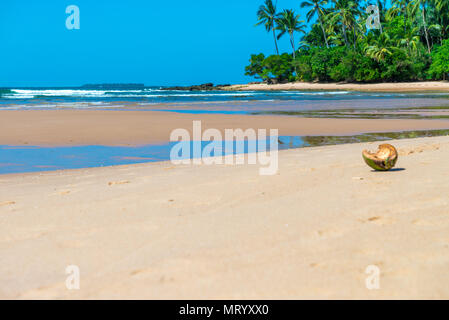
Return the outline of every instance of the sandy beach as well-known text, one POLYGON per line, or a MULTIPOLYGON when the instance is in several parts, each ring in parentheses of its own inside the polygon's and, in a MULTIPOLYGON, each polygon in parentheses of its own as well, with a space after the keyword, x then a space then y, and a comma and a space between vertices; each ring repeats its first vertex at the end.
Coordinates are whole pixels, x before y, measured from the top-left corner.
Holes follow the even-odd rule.
MULTIPOLYGON (((10 299, 348 299, 449 298, 449 290, 445 275, 449 263, 448 182, 446 159, 449 155, 449 136, 392 141, 401 153, 397 169, 390 172, 373 172, 362 160, 361 151, 366 148, 375 150, 378 143, 352 144, 279 151, 279 172, 273 176, 259 176, 259 165, 175 165, 165 162, 58 171, 0 175, 0 275, 0 298, 10 299), (67 290, 65 267, 74 264, 80 268, 81 290, 67 290), (369 265, 380 269, 380 289, 367 290, 365 270, 369 265)), ((412 130, 449 129, 449 122, 444 120, 340 119, 308 118, 268 115, 189 114, 151 111, 59 110, 0 111, 0 144, 18 146, 134 145, 165 142, 174 128, 191 129, 193 120, 202 120, 203 129, 212 128, 278 128, 281 135, 350 135, 365 132, 387 132, 412 130)))
POLYGON ((302 302, 272 304, 263 300, 379 300, 414 299, 449 300, 449 32, 448 2, 414 2, 409 9, 400 1, 369 5, 355 1, 193 1, 82 1, 78 4, 44 0, 35 5, 20 0, 1 3, 2 22, 0 61, 4 61, 0 76, 0 300, 156 300, 149 313, 187 319, 259 314, 274 319, 286 311, 297 313, 305 306, 302 302))
POLYGON ((427 298, 434 299, 449 298, 449 281, 446 275, 449 263, 448 178, 449 136, 392 141, 401 155, 395 172, 374 172, 363 163, 360 152, 365 148, 376 149, 377 143, 332 146, 282 151, 279 155, 279 175, 260 176, 256 165, 226 166, 175 166, 167 162, 135 165, 0 176, 0 257, 0 297, 10 299, 73 298, 232 299, 369 298, 427 298), (69 265, 80 266, 81 290, 67 290, 65 268, 69 265), (380 269, 380 290, 368 290, 365 285, 366 269, 371 264, 380 269))
POLYGON ((313 83, 301 82, 269 85, 261 83, 259 84, 248 84, 236 85, 222 88, 225 90, 239 90, 241 91, 250 90, 328 90, 360 91, 365 92, 439 92, 437 91, 445 92, 449 91, 449 81, 430 81, 426 82, 379 83, 368 84, 346 83, 313 83))
POLYGON ((29 110, 25 111, 0 111, 0 145, 58 146, 65 145, 138 145, 168 141, 172 130, 179 128, 192 129, 192 121, 201 120, 203 129, 214 128, 221 130, 238 128, 245 129, 249 128, 260 129, 279 129, 279 134, 296 136, 313 135, 349 135, 373 132, 393 132, 415 130, 449 129, 449 122, 445 120, 367 119, 333 119, 262 115, 186 114, 167 112, 84 110, 29 110))

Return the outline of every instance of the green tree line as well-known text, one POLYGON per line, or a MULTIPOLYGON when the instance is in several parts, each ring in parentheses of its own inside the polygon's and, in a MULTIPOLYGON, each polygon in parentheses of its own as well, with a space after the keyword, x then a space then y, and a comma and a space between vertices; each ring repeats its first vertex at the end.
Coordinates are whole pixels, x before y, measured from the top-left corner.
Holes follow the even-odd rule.
POLYGON ((354 0, 305 0, 297 4, 308 11, 303 21, 300 14, 291 9, 278 10, 272 0, 265 0, 264 4, 260 6, 257 12, 257 25, 264 26, 273 38, 275 51, 274 55, 251 54, 250 63, 245 69, 245 74, 270 83, 297 81, 350 82, 381 82, 439 80, 447 80, 449 73, 449 0, 393 0, 389 9, 383 0, 378 0, 371 3, 354 0), (292 49, 290 53, 279 53, 278 40, 287 35, 292 49), (371 28, 367 21, 373 22, 373 11, 366 8, 371 5, 377 5, 379 14, 378 24, 371 28))

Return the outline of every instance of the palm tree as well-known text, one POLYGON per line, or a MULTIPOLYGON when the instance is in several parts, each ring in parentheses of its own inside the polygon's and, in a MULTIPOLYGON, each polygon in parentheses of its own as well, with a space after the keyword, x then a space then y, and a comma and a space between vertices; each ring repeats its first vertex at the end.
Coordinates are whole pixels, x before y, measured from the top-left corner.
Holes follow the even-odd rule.
POLYGON ((409 4, 409 0, 393 0, 392 3, 392 4, 397 6, 402 13, 404 21, 404 31, 407 32, 407 9, 409 4))
POLYGON ((276 36, 275 27, 275 22, 278 15, 275 4, 274 6, 272 0, 265 0, 265 4, 260 6, 258 12, 257 11, 258 21, 256 25, 262 25, 262 23, 265 27, 267 32, 273 31, 274 44, 275 43, 276 54, 279 55, 279 53, 276 36))
POLYGON ((426 10, 427 0, 414 0, 411 4, 411 13, 415 16, 421 7, 421 13, 423 25, 428 52, 429 54, 431 53, 431 49, 430 45, 428 32, 426 18, 426 10))
POLYGON ((327 0, 312 0, 308 1, 306 0, 301 3, 301 8, 308 7, 312 8, 309 11, 306 16, 307 18, 307 22, 310 22, 314 15, 316 14, 318 17, 319 22, 322 30, 325 41, 326 47, 329 48, 326 32, 323 25, 322 17, 324 13, 323 10, 323 6, 327 5, 327 0))
POLYGON ((346 46, 349 46, 349 43, 347 35, 347 29, 353 25, 355 21, 355 16, 357 13, 357 5, 353 1, 347 0, 334 0, 335 5, 334 9, 335 11, 331 13, 331 22, 335 24, 341 23, 342 27, 343 34, 346 46))
POLYGON ((418 31, 418 27, 416 27, 409 30, 405 33, 404 38, 399 40, 399 43, 407 48, 409 54, 415 54, 418 52, 418 48, 420 41, 418 34, 417 36, 418 31))
POLYGON ((383 29, 381 20, 382 16, 382 10, 380 9, 384 8, 380 6, 380 1, 378 0, 376 0, 376 4, 378 9, 379 17, 379 23, 380 31, 381 35, 383 33, 383 29))
MULTIPOLYGON (((277 24, 277 28, 280 32, 278 36, 279 40, 284 34, 288 33, 290 37, 290 42, 292 47, 293 53, 293 60, 295 60, 296 56, 295 42, 294 37, 294 32, 300 32, 305 34, 305 28, 304 21, 300 19, 300 15, 295 13, 293 10, 289 10, 287 9, 282 12, 277 20, 276 19, 277 24)), ((296 65, 295 67, 295 72, 297 75, 296 65)))
POLYGON ((379 37, 371 38, 371 44, 366 46, 364 50, 368 56, 374 59, 379 62, 384 61, 386 57, 392 55, 396 48, 393 44, 388 33, 382 33, 379 37))
POLYGON ((438 9, 442 9, 440 8, 445 6, 448 7, 449 5, 449 1, 447 0, 437 0, 435 1, 438 8, 438 9))
POLYGON ((435 5, 440 14, 441 14, 447 17, 448 15, 449 17, 449 0, 434 0, 435 5))
POLYGON ((359 39, 363 39, 365 37, 366 31, 366 21, 361 17, 358 18, 360 19, 354 19, 352 26, 353 32, 353 46, 354 50, 356 49, 356 45, 359 39))
POLYGON ((293 51, 293 58, 295 59, 296 55, 294 35, 294 32, 300 32, 305 34, 305 28, 304 21, 300 20, 300 15, 295 13, 293 10, 287 10, 284 10, 276 21, 277 23, 277 28, 280 32, 277 38, 279 39, 286 33, 288 33, 290 37, 290 41, 293 51))
POLYGON ((435 0, 434 2, 437 10, 439 14, 442 27, 442 36, 445 38, 449 25, 448 21, 449 19, 449 0, 435 0))

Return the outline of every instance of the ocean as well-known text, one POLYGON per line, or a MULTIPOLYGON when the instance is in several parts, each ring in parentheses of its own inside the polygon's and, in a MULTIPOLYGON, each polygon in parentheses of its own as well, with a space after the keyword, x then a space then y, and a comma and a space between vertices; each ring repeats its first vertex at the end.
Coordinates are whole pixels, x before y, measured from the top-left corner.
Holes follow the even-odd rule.
POLYGON ((193 111, 209 110, 214 111, 245 111, 300 110, 346 108, 350 107, 365 108, 381 107, 386 108, 431 106, 449 104, 449 93, 386 93, 343 91, 211 91, 163 90, 163 87, 147 87, 136 89, 88 89, 77 87, 58 88, 54 87, 26 88, 0 88, 0 110, 41 109, 60 109, 69 108, 84 109, 88 108, 95 109, 129 109, 138 110, 155 109, 159 106, 167 107, 180 105, 189 107, 193 111))
MULTIPOLYGON (((449 106, 449 93, 387 93, 340 91, 206 91, 166 90, 162 87, 91 89, 71 87, 61 88, 52 87, 30 88, 18 88, 0 88, 0 110, 96 109, 107 110, 127 110, 160 111, 199 114, 205 113, 218 114, 245 114, 271 112, 293 112, 328 111, 332 112, 331 117, 339 116, 352 117, 354 112, 362 111, 371 113, 381 109, 422 108, 436 106, 449 106)), ((0 174, 68 169, 127 164, 168 160, 173 143, 160 144, 132 147, 94 146, 63 147, 45 147, 0 145, 0 174)), ((395 137, 383 136, 365 136, 357 137, 279 137, 279 150, 319 145, 389 139, 395 137)), ((427 132, 420 135, 425 136, 441 133, 427 132)), ((329 113, 324 113, 324 117, 329 117, 329 113)), ((411 112, 406 110, 407 115, 411 112)))

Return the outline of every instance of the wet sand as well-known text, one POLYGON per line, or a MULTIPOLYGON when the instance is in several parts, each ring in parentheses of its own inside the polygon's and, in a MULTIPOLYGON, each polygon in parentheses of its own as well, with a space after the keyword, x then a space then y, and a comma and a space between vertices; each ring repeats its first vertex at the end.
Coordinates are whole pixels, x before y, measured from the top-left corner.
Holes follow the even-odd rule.
MULTIPOLYGON (((449 299, 449 282, 446 273, 449 262, 449 213, 447 160, 449 156, 449 136, 392 141, 401 154, 395 171, 375 173, 362 162, 361 151, 366 148, 375 149, 379 143, 352 144, 279 151, 279 173, 273 176, 260 176, 258 165, 175 165, 165 162, 109 167, 20 174, 0 175, 0 284, 0 299, 229 299, 381 299, 416 298, 449 299), (66 290, 67 265, 79 265, 81 274, 81 290, 66 290), (373 265, 380 269, 380 290, 367 290, 365 268, 373 265)), ((54 110, 0 111, 0 144, 56 146, 89 145, 132 145, 165 142, 174 128, 191 129, 193 120, 202 120, 203 129, 212 128, 278 128, 281 135, 351 135, 363 132, 388 132, 414 130, 449 129, 448 120, 387 120, 306 118, 264 115, 186 114, 146 111, 54 110)))
POLYGON ((379 132, 393 132, 415 130, 449 129, 449 121, 445 120, 367 119, 331 119, 262 115, 184 114, 168 112, 133 111, 77 110, 34 110, 32 111, 0 111, 0 145, 60 146, 81 145, 138 145, 165 142, 169 141, 171 131, 177 128, 192 129, 192 121, 201 119, 203 129, 214 128, 221 130, 238 128, 245 129, 279 129, 279 135, 303 136, 310 135, 351 135, 360 133, 379 132))
POLYGON ((93 299, 97 298, 208 299, 290 299, 312 298, 333 299, 386 299, 410 298, 449 299, 449 279, 447 275, 449 241, 449 179, 447 165, 449 154, 449 136, 392 141, 399 149, 398 171, 373 173, 361 160, 361 151, 366 148, 375 149, 378 143, 344 145, 290 150, 279 152, 279 175, 259 176, 257 165, 228 166, 174 166, 167 162, 126 166, 0 176, 0 299, 93 299), (80 290, 66 290, 67 265, 77 265, 80 269, 80 290), (379 290, 367 290, 365 269, 371 265, 379 267, 380 275, 379 290))
MULTIPOLYGON (((399 98, 374 97, 360 99, 348 97, 344 99, 317 99, 313 100, 309 99, 297 100, 269 100, 247 101, 236 101, 224 103, 213 102, 181 103, 171 103, 156 105, 139 105, 139 108, 146 110, 174 110, 180 112, 196 111, 231 112, 245 112, 250 113, 272 111, 305 111, 328 110, 344 110, 349 109, 360 110, 385 109, 392 110, 404 108, 449 107, 449 99, 442 97, 410 96, 399 98)), ((129 110, 135 110, 135 106, 121 103, 119 106, 129 110)))
POLYGON ((355 83, 308 83, 302 82, 270 85, 262 84, 248 84, 236 85, 222 88, 225 90, 302 90, 341 90, 369 92, 449 92, 449 81, 430 81, 428 82, 414 82, 392 83, 357 84, 355 83))

